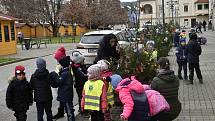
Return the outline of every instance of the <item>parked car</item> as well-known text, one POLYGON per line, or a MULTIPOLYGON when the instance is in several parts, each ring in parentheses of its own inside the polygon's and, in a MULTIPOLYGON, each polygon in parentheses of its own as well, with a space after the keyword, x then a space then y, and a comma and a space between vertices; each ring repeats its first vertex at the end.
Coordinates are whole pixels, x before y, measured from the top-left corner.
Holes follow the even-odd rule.
POLYGON ((207 42, 207 41, 206 37, 204 37, 199 35, 197 39, 199 44, 201 45, 205 45, 207 42))
POLYGON ((191 29, 189 33, 189 37, 191 33, 194 32, 198 33, 197 34, 197 40, 200 45, 205 45, 207 42, 207 38, 205 37, 200 33, 196 32, 196 28, 195 30, 195 28, 191 28, 191 29))
POLYGON ((117 39, 118 39, 119 45, 120 47, 124 48, 130 45, 130 44, 127 40, 123 31, 109 30, 97 30, 99 31, 94 31, 86 33, 82 36, 80 41, 77 46, 77 50, 81 52, 85 57, 85 64, 93 64, 93 62, 94 60, 97 55, 97 49, 98 51, 100 41, 102 40, 104 36, 108 34, 112 34, 116 35, 117 39))

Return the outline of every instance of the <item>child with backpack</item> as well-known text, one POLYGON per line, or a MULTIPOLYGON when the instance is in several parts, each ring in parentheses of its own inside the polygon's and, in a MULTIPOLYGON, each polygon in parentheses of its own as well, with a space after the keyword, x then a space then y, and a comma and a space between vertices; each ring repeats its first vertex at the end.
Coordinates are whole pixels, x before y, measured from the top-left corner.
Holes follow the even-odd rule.
POLYGON ((82 93, 84 86, 85 83, 88 79, 86 72, 87 70, 86 71, 86 66, 84 65, 84 61, 85 59, 83 55, 78 51, 74 51, 72 54, 71 58, 72 64, 71 66, 74 74, 75 79, 75 83, 74 86, 76 89, 76 90, 78 97, 79 108, 79 112, 81 112, 81 105, 82 93))
POLYGON ((29 106, 33 104, 33 97, 30 85, 26 79, 25 74, 25 68, 22 66, 20 65, 15 67, 15 76, 9 83, 9 85, 7 89, 6 96, 6 101, 7 107, 15 112, 14 115, 16 117, 17 121, 26 121, 27 117, 27 111, 29 108, 29 106))
POLYGON ((91 121, 104 121, 104 114, 107 110, 107 96, 106 87, 104 83, 101 79, 101 71, 100 64, 95 64, 93 65, 92 65, 87 69, 88 81, 85 83, 83 91, 81 106, 82 108, 82 112, 87 111, 85 110, 90 111, 91 119, 91 121))
POLYGON ((137 80, 136 80, 134 76, 132 76, 129 78, 122 79, 121 76, 114 74, 115 75, 111 76, 111 83, 116 92, 120 93, 119 94, 119 97, 123 105, 123 113, 120 115, 122 120, 135 121, 150 121, 152 117, 163 111, 168 111, 170 107, 162 95, 156 91, 152 90, 151 89, 149 85, 143 85, 137 80))
POLYGON ((61 112, 61 117, 63 116, 64 112, 64 107, 67 113, 68 121, 75 121, 75 118, 73 106, 73 77, 74 79, 73 75, 72 70, 70 66, 70 60, 71 62, 70 56, 66 56, 65 52, 65 48, 61 47, 63 48, 59 48, 55 54, 55 59, 57 60, 61 67, 58 74, 54 72, 56 76, 54 80, 56 80, 56 82, 58 89, 58 94, 57 99, 60 103, 60 106, 58 110, 58 114, 56 116, 58 116, 59 112, 61 112))

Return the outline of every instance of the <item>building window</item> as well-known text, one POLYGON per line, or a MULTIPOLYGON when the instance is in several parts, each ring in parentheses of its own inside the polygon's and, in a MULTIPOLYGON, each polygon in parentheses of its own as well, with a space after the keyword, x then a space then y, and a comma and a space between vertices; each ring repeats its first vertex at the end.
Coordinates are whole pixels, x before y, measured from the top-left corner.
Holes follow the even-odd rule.
POLYGON ((152 6, 150 4, 146 4, 145 6, 144 4, 143 10, 145 14, 152 14, 153 12, 152 6))
POLYGON ((10 41, 9 32, 9 28, 6 24, 4 27, 4 32, 5 42, 9 42, 10 41))
POLYGON ((202 10, 202 5, 198 5, 198 10, 202 10))
POLYGON ((0 42, 2 42, 2 37, 1 26, 1 22, 0 24, 0 42))
POLYGON ((14 40, 15 40, 15 34, 14 27, 14 23, 12 22, 10 23, 11 29, 11 39, 14 40))
POLYGON ((188 12, 188 5, 184 5, 184 12, 188 12))
POLYGON ((209 5, 208 4, 204 4, 204 9, 209 9, 209 5))
POLYGON ((189 25, 189 20, 188 19, 184 19, 184 25, 187 26, 189 25))

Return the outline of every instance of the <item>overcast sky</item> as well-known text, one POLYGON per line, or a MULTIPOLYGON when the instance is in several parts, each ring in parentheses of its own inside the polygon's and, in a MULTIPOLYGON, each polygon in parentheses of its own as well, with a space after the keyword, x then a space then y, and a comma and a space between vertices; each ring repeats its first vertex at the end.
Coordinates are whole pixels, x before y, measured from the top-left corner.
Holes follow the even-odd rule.
POLYGON ((122 2, 127 2, 136 1, 138 0, 119 0, 122 2))

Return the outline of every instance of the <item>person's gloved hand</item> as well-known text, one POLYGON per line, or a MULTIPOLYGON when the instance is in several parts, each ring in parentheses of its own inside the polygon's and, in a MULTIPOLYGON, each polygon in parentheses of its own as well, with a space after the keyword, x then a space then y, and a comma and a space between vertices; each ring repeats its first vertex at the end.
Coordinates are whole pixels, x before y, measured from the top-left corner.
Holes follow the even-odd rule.
POLYGON ((84 107, 81 107, 81 112, 84 113, 84 107))
POLYGON ((59 73, 62 69, 63 67, 59 64, 57 65, 56 66, 55 71, 58 75, 59 73))
POLYGON ((106 76, 106 81, 109 82, 111 82, 111 78, 108 76, 107 78, 106 76))
POLYGON ((107 109, 102 109, 102 113, 106 113, 107 109))

